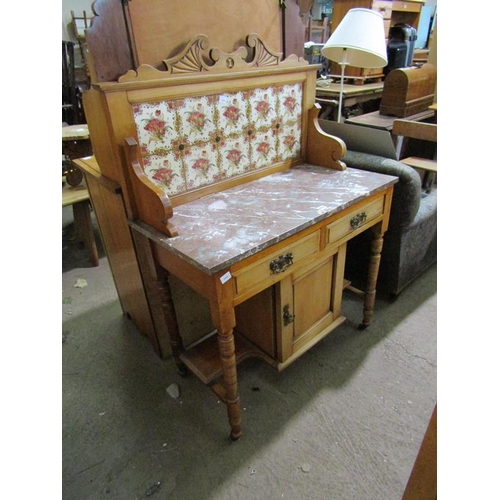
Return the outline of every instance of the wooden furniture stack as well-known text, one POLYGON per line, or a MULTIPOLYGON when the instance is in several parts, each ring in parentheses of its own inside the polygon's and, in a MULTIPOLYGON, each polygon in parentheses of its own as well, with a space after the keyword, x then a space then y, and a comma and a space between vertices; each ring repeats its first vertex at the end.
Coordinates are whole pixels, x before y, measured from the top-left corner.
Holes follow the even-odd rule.
POLYGON ((162 70, 143 64, 119 77, 117 81, 95 82, 84 98, 95 157, 77 162, 85 171, 98 219, 103 221, 106 251, 118 254, 123 249, 106 244, 120 238, 135 257, 135 266, 113 269, 117 287, 141 283, 143 288, 130 291, 143 302, 130 301, 126 307, 134 306, 133 319, 141 318, 156 349, 162 355, 171 351, 181 373, 191 371, 226 404, 232 440, 242 434, 236 363, 255 355, 281 371, 344 321, 341 311, 347 241, 370 229, 374 234, 360 328, 370 325, 374 309, 375 290, 384 232, 388 226, 395 177, 346 169, 341 159, 346 151, 344 142, 321 131, 318 124, 319 105, 314 105, 317 67, 294 55, 284 58, 255 33, 245 38, 245 45, 228 52, 212 46, 207 35, 197 35, 166 60, 162 70), (171 288, 172 276, 183 282, 208 304, 214 331, 206 338, 187 343, 181 331, 171 288))
MULTIPOLYGON (((417 28, 420 17, 421 7, 425 4, 425 0, 335 0, 331 28, 332 34, 350 9, 357 8, 365 8, 374 10, 382 14, 384 21, 386 42, 389 35, 389 29, 396 24, 403 23, 417 28)), ((347 66, 345 70, 346 77, 349 77, 357 83, 362 83, 367 79, 372 79, 383 78, 383 68, 359 68, 347 66)), ((340 66, 336 63, 332 62, 330 68, 330 73, 334 75, 340 75, 341 71, 340 66)))

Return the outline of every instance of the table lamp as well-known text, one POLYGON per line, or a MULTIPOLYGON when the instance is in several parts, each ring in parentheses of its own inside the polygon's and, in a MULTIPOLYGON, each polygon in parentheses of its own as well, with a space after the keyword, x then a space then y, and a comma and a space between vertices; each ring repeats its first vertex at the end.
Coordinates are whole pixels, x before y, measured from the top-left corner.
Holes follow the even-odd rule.
POLYGON ((380 68, 387 65, 387 50, 385 40, 385 33, 382 14, 372 10, 361 8, 354 8, 349 10, 329 39, 323 47, 321 51, 324 57, 339 64, 341 68, 341 85, 338 108, 338 116, 337 121, 341 122, 341 114, 343 93, 345 66, 350 65, 363 68, 380 68))

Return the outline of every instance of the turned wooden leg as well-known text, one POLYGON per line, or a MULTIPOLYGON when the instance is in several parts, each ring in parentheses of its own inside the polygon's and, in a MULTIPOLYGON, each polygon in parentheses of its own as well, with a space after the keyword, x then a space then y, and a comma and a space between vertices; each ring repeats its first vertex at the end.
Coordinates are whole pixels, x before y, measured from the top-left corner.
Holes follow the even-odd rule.
POLYGON ((368 274, 365 291, 364 292, 364 299, 363 320, 358 328, 363 329, 369 326, 372 320, 374 308, 376 292, 376 286, 380 264, 382 247, 383 245, 383 233, 378 229, 374 229, 374 235, 371 243, 368 274))
POLYGON ((173 357, 179 373, 183 376, 187 374, 187 370, 183 362, 181 361, 180 356, 184 350, 182 339, 180 333, 170 285, 169 280, 169 274, 166 270, 162 270, 157 282, 158 292, 161 302, 162 309, 167 323, 168 328, 170 345, 172 350, 173 357))
POLYGON ((241 411, 238 392, 235 345, 233 330, 236 325, 235 314, 233 300, 232 283, 220 280, 222 273, 214 276, 214 291, 210 301, 210 305, 212 320, 217 330, 218 347, 221 364, 224 389, 224 401, 227 407, 229 422, 231 429, 230 438, 236 440, 240 438, 242 434, 241 423, 241 411))
POLYGON ((225 399, 231 431, 230 435, 231 439, 236 440, 240 438, 242 434, 241 425, 241 411, 238 392, 234 336, 232 330, 224 333, 218 333, 218 340, 219 352, 222 365, 224 388, 225 386, 225 399))

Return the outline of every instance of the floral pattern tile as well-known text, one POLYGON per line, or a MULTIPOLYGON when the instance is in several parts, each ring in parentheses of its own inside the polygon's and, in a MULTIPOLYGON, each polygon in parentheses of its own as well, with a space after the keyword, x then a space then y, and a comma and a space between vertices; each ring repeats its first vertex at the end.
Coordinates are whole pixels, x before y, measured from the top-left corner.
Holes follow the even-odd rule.
POLYGON ((283 159, 288 159, 296 157, 300 154, 300 122, 294 123, 285 124, 282 129, 279 139, 278 144, 278 156, 283 159))
POLYGON ((244 92, 240 92, 233 94, 221 94, 218 98, 217 103, 218 119, 221 131, 227 135, 236 134, 240 135, 248 128, 249 120, 247 114, 247 98, 244 92))
POLYGON ((302 86, 298 83, 215 95, 194 97, 134 105, 133 110, 145 174, 169 195, 183 193, 228 178, 300 156, 302 108, 302 86))

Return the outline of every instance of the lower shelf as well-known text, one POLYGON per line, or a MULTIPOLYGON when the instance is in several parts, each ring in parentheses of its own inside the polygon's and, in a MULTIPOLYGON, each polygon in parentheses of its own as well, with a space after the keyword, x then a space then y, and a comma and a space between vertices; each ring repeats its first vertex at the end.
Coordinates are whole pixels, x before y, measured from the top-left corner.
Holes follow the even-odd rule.
MULTIPOLYGON (((218 349, 217 334, 215 331, 213 334, 189 348, 181 354, 180 359, 192 373, 194 373, 204 384, 209 385, 222 376, 222 368, 218 349)), ((246 359, 252 357, 259 357, 279 371, 283 370, 313 346, 325 337, 344 322, 346 318, 341 315, 332 323, 309 342, 291 356, 285 362, 280 362, 267 354, 261 349, 236 331, 234 332, 235 346, 235 355, 237 364, 246 359)))
MULTIPOLYGON (((208 385, 222 375, 222 370, 218 347, 217 336, 216 332, 210 336, 183 352, 180 357, 181 361, 185 364, 187 368, 191 371, 204 383, 208 385)), ((249 357, 260 357, 272 365, 276 364, 273 359, 241 335, 236 332, 234 332, 236 360, 237 364, 249 357)))

